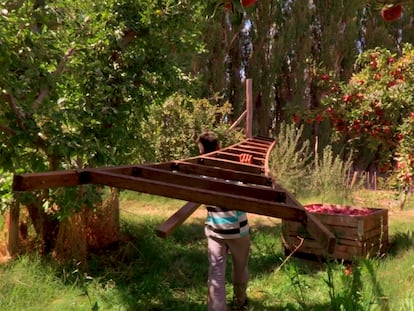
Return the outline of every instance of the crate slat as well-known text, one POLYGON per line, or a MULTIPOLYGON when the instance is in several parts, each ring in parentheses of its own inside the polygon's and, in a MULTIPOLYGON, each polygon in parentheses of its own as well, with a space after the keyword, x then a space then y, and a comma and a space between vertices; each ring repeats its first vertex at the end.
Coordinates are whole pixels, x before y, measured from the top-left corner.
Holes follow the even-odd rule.
MULTIPOLYGON (((373 257, 385 253, 388 248, 388 210, 382 209, 370 208, 370 213, 366 215, 326 214, 316 213, 311 213, 335 235, 336 241, 334 253, 329 256, 332 258, 346 260, 351 260, 357 257, 373 257)), ((303 238, 303 245, 297 250, 298 254, 304 254, 315 255, 321 257, 325 257, 326 253, 319 243, 314 239, 310 235, 302 224, 294 221, 282 220, 282 242, 286 251, 291 252, 296 249, 300 242, 300 238, 303 238)))

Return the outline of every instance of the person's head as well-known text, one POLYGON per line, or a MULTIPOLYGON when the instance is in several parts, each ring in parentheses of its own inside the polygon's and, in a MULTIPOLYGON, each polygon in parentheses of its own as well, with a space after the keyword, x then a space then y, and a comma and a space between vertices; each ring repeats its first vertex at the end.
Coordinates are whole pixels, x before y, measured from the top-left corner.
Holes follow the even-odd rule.
POLYGON ((199 135, 197 139, 197 143, 199 148, 200 154, 203 154, 215 151, 219 149, 219 145, 217 136, 213 132, 209 131, 206 131, 199 135))

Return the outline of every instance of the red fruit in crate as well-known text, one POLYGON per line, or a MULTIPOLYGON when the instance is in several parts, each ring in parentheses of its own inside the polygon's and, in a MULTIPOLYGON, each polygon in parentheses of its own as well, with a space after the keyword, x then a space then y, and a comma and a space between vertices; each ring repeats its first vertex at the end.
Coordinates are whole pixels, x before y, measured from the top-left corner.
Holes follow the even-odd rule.
POLYGON ((256 0, 242 0, 242 3, 243 7, 248 7, 253 6, 256 2, 256 0))
POLYGON ((381 15, 384 20, 388 22, 390 22, 398 20, 401 16, 402 12, 402 8, 401 4, 395 4, 397 5, 388 6, 384 6, 381 11, 381 15))

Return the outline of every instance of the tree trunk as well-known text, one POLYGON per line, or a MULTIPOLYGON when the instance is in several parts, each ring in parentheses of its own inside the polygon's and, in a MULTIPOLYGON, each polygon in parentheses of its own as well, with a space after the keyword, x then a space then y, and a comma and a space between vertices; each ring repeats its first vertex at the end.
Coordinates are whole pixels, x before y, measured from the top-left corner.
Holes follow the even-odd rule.
POLYGON ((47 254, 51 252, 55 246, 60 224, 58 220, 54 218, 54 216, 47 213, 43 210, 40 203, 38 202, 26 206, 32 223, 34 228, 37 235, 41 237, 43 245, 42 246, 42 253, 47 254))
POLYGON ((76 213, 61 223, 57 238, 57 242, 53 252, 54 257, 58 260, 64 262, 72 260, 85 264, 87 260, 88 253, 91 251, 98 252, 119 241, 120 237, 119 212, 119 189, 111 188, 107 196, 101 205, 97 205, 94 209, 87 209, 85 206, 81 211, 76 213))
POLYGON ((404 209, 406 202, 408 194, 408 187, 405 187, 401 192, 400 190, 399 198, 400 196, 399 207, 400 211, 402 211, 404 209))

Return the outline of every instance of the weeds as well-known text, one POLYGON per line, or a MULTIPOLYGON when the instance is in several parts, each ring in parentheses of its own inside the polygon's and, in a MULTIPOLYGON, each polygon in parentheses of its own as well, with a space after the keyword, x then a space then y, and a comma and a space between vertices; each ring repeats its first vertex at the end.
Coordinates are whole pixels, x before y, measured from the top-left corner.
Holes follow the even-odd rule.
POLYGON ((341 310, 358 311, 367 310, 362 305, 363 301, 362 300, 363 283, 361 279, 361 267, 358 263, 348 264, 344 266, 333 262, 328 262, 326 266, 327 268, 327 275, 326 282, 327 283, 332 311, 341 310), (336 276, 339 269, 340 286, 337 286, 337 282, 335 280, 335 274, 336 276))
POLYGON ((290 280, 290 284, 292 287, 294 295, 299 305, 305 310, 307 309, 307 295, 306 291, 309 287, 306 283, 304 279, 302 278, 302 274, 299 270, 299 268, 296 264, 288 263, 285 267, 285 271, 287 274, 290 280))
POLYGON ((62 274, 61 278, 64 284, 71 284, 77 286, 81 291, 84 296, 88 298, 89 303, 91 307, 91 311, 99 311, 99 306, 97 301, 93 302, 90 294, 89 293, 89 284, 92 280, 93 282, 93 278, 85 272, 82 272, 80 267, 81 263, 76 263, 74 267, 63 267, 62 274))

